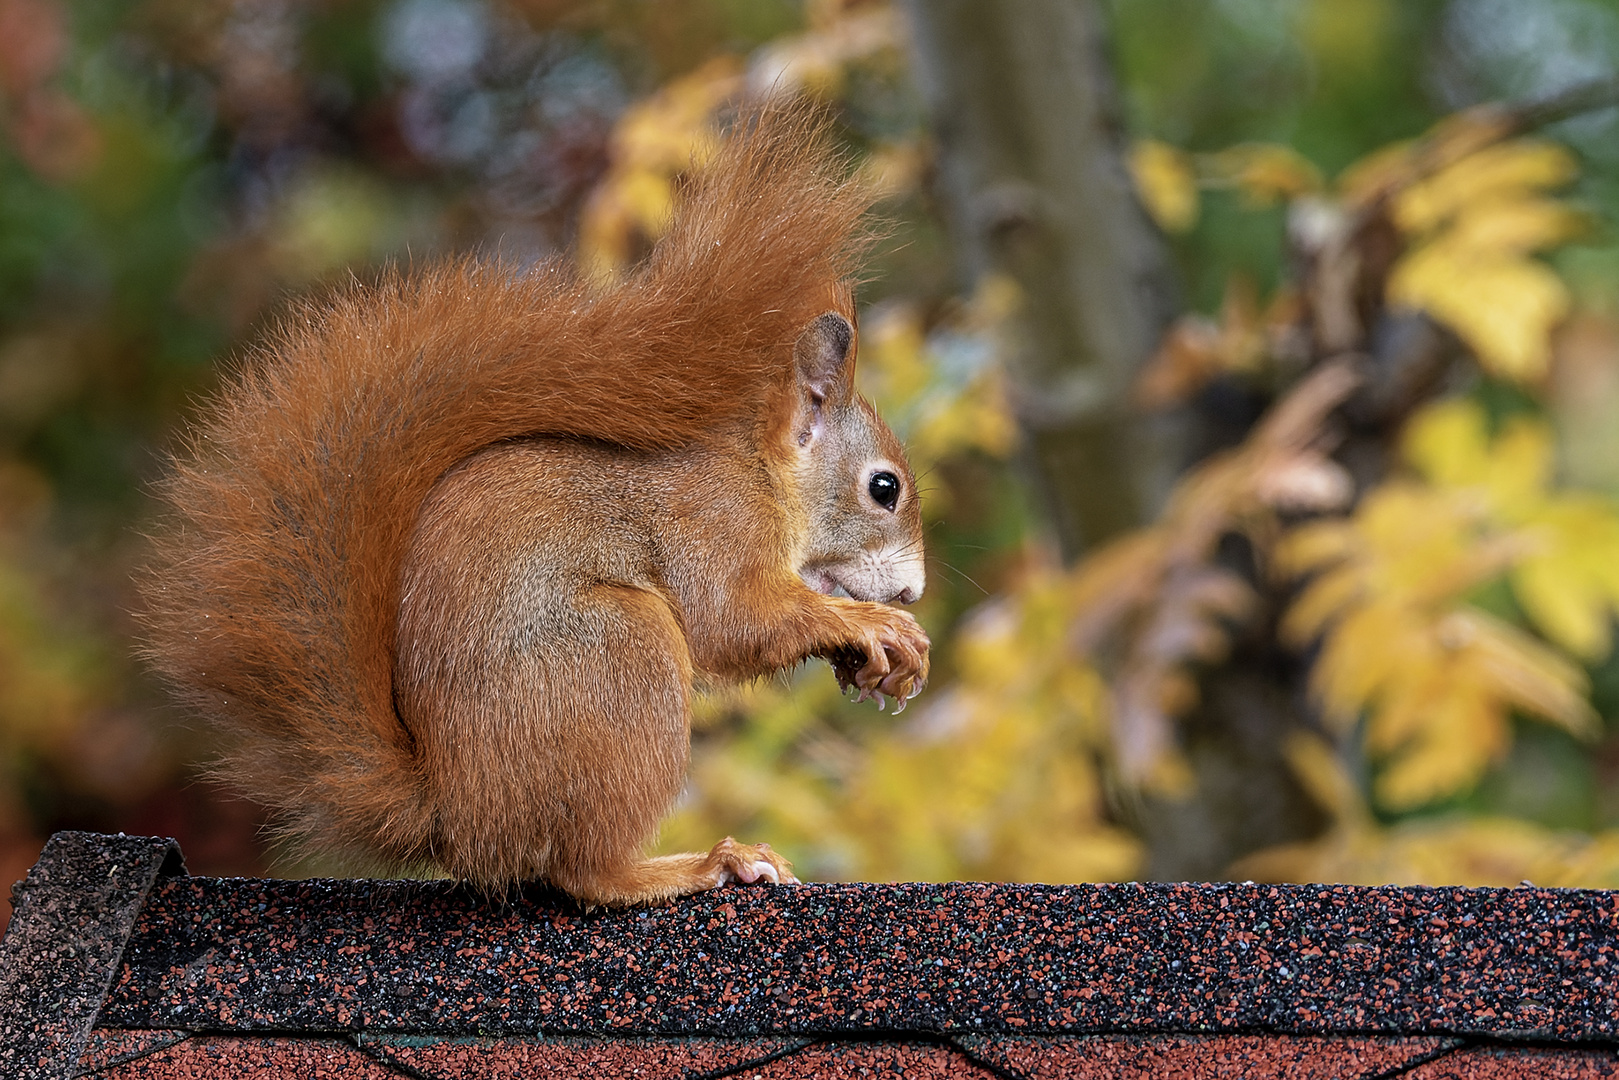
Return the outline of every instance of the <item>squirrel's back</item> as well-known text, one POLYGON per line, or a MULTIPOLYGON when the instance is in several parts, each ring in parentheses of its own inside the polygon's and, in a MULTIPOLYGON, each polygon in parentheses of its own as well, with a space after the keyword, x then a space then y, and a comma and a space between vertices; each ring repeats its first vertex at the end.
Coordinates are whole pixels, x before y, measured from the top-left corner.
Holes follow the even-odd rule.
POLYGON ((790 350, 803 325, 826 308, 828 286, 848 276, 864 240, 859 223, 871 196, 844 176, 821 121, 801 108, 765 105, 746 114, 711 164, 700 172, 646 265, 610 285, 590 286, 559 262, 524 271, 469 259, 385 275, 296 308, 206 407, 162 490, 172 512, 145 582, 148 657, 184 700, 223 729, 231 748, 221 770, 230 781, 280 814, 288 829, 330 850, 371 850, 406 863, 420 859, 430 816, 411 740, 395 713, 392 684, 401 566, 419 507, 439 476, 477 450, 505 439, 536 434, 575 436, 646 449, 688 445, 721 425, 754 415, 791 389, 790 350))

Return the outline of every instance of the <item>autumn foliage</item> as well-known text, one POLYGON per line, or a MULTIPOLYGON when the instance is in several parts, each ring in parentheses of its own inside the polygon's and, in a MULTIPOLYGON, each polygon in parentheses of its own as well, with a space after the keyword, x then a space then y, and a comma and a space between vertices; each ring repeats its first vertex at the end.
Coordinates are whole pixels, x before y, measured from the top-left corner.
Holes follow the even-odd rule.
MULTIPOLYGON (((772 687, 736 704, 730 730, 701 744, 694 801, 674 830, 751 827, 785 836, 822 872, 859 876, 1081 879, 1127 874, 1140 865, 1140 843, 1118 825, 1117 792, 1137 787, 1172 795, 1193 781, 1177 752, 1177 721, 1199 698, 1199 673, 1226 661, 1230 629, 1253 616, 1261 590, 1284 601, 1277 641, 1308 660, 1309 709, 1285 749, 1301 783, 1335 823, 1321 840, 1248 855, 1231 872, 1270 878, 1387 881, 1612 883, 1619 840, 1560 833, 1500 816, 1428 818, 1419 812, 1466 795, 1509 756, 1519 721, 1551 725, 1586 743, 1601 735, 1586 666, 1607 659, 1619 590, 1619 503, 1557 483, 1554 420, 1542 402, 1558 330, 1574 305, 1567 285, 1538 255, 1585 234, 1590 218, 1559 197, 1578 167, 1559 143, 1523 134, 1510 112, 1490 107, 1449 119, 1421 138, 1372 153, 1332 182, 1290 148, 1252 143, 1199 157, 1147 140, 1128 159, 1146 207, 1167 231, 1193 225, 1203 191, 1234 190, 1253 206, 1287 205, 1296 276, 1262 304, 1244 278, 1232 278, 1218 320, 1192 314, 1173 327, 1137 385, 1144 409, 1175 407, 1222 378, 1266 387, 1276 402, 1241 444, 1190 468, 1155 522, 1064 569, 1035 568, 964 621, 956 636, 956 678, 904 730, 852 739, 806 709, 807 681, 791 697, 772 687), (1333 455, 1345 438, 1342 416, 1406 378, 1395 416, 1380 418, 1386 449, 1377 472, 1356 477, 1333 455), (1392 320, 1424 322, 1430 330, 1417 356, 1379 357, 1376 334, 1392 320), (1506 416, 1490 412, 1477 380, 1514 386, 1522 405, 1506 416), (1259 563, 1254 580, 1220 556, 1229 536, 1242 535, 1259 563)), ((940 410, 940 387, 904 383, 892 371, 927 355, 927 339, 909 329, 903 347, 867 351, 867 378, 900 417, 931 392, 936 418, 921 441, 924 463, 971 451, 1003 453, 993 400, 964 386, 940 410)), ((875 340, 895 343, 904 307, 880 310, 875 340)), ((1016 298, 999 303, 1003 318, 1015 320, 1016 298)))
MULTIPOLYGON (((1138 134, 1119 150, 1142 204, 1175 248, 1191 299, 1128 391, 1142 419, 1195 415, 1220 421, 1147 522, 1065 566, 1018 482, 1020 434, 1003 362, 1018 338, 1023 297, 1007 278, 956 279, 935 203, 942 164, 910 82, 902 8, 885 0, 631 5, 560 0, 357 0, 333 5, 139 2, 118 13, 86 3, 0 0, 0 868, 20 872, 50 829, 74 825, 179 833, 198 871, 261 872, 257 811, 196 779, 209 748, 165 707, 128 656, 129 567, 138 562, 160 447, 221 360, 237 354, 286 298, 352 272, 481 247, 520 264, 570 248, 597 283, 634 266, 665 228, 685 183, 750 92, 812 94, 836 116, 849 163, 884 193, 885 242, 862 288, 860 381, 906 441, 923 486, 934 570, 919 612, 937 644, 934 685, 899 719, 842 701, 823 667, 706 699, 698 710, 690 791, 661 843, 680 850, 724 833, 770 840, 810 878, 1083 880, 1133 878, 1150 865, 1142 804, 1185 797, 1200 781, 1189 735, 1212 686, 1260 642, 1289 667, 1279 753, 1325 829, 1246 854, 1220 873, 1258 879, 1619 885, 1614 619, 1619 610, 1619 447, 1610 411, 1619 403, 1619 274, 1600 201, 1612 162, 1582 157, 1564 119, 1611 98, 1589 93, 1469 108, 1445 117, 1373 54, 1443 20, 1385 0, 1301 0, 1289 32, 1309 55, 1313 94, 1378 91, 1338 126, 1246 123, 1272 69, 1185 32, 1169 43, 1167 11, 1205 27, 1250 6, 1120 0, 1120 74, 1138 134)), ((1271 30, 1229 39, 1258 51, 1271 30)), ((1431 39, 1397 54, 1417 65, 1431 39)))

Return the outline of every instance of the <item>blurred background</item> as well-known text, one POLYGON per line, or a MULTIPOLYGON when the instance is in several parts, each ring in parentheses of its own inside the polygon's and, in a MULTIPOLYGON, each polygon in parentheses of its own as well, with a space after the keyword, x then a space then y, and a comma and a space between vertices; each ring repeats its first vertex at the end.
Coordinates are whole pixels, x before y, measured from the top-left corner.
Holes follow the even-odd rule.
POLYGON ((696 721, 691 787, 659 843, 703 849, 724 833, 772 841, 810 878, 1080 880, 1150 878, 1619 886, 1619 667, 1610 645, 1619 592, 1619 73, 1619 2, 1605 0, 307 0, 0 0, 0 880, 20 878, 53 829, 87 828, 178 836, 194 873, 318 870, 265 849, 260 811, 205 780, 208 737, 170 707, 134 657, 133 587, 167 446, 222 371, 293 297, 385 264, 471 249, 612 275, 647 252, 691 163, 747 92, 808 93, 832 110, 852 167, 882 189, 886 233, 861 294, 863 385, 906 439, 926 490, 931 587, 917 611, 935 639, 934 684, 900 717, 842 701, 824 664, 703 700, 696 721))

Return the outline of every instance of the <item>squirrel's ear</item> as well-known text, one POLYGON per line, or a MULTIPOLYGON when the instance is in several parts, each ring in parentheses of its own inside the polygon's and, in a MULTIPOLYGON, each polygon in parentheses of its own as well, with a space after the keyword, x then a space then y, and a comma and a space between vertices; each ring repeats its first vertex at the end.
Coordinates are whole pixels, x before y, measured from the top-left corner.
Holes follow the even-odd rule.
POLYGON ((794 357, 799 383, 817 405, 828 401, 838 403, 847 398, 852 387, 856 338, 854 328, 848 320, 836 312, 827 312, 814 319, 794 345, 794 357))

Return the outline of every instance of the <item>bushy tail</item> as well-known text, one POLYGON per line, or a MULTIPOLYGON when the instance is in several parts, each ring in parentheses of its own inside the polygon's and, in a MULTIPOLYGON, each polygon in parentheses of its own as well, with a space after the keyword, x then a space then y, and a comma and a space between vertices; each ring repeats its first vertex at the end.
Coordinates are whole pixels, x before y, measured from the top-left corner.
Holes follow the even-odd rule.
POLYGON ((791 344, 799 330, 826 306, 828 286, 850 274, 860 253, 869 192, 844 178, 822 121, 801 107, 765 105, 746 113, 715 161, 696 178, 670 229, 643 268, 613 286, 588 286, 560 262, 522 273, 470 260, 386 276, 296 309, 204 410, 163 488, 173 519, 159 536, 154 567, 143 582, 148 632, 144 652, 181 698, 223 729, 233 747, 220 770, 228 780, 278 812, 288 831, 328 849, 412 863, 428 858, 433 813, 408 733, 394 712, 391 685, 401 564, 419 506, 436 479, 469 454, 500 439, 539 433, 584 436, 633 447, 677 446, 758 410, 789 383, 791 344))

